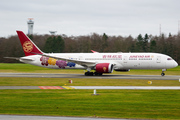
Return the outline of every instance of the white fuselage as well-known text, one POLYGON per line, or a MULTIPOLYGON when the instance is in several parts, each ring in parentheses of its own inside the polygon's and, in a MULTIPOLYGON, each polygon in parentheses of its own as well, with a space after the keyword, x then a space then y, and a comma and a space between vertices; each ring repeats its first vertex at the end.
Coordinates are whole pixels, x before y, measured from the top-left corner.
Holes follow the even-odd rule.
MULTIPOLYGON (((114 65, 114 69, 116 70, 121 69, 168 69, 176 67, 178 65, 176 61, 175 61, 170 57, 166 55, 157 53, 57 53, 58 54, 54 53, 50 54, 47 54, 53 56, 66 58, 76 60, 80 60, 98 63, 110 63, 114 65)), ((20 61, 26 63, 34 65, 48 68, 59 69, 74 69, 72 68, 81 69, 86 69, 88 68, 71 62, 61 61, 63 60, 58 60, 51 58, 46 57, 39 55, 32 55, 34 56, 30 56, 22 57, 23 58, 29 58, 33 59, 32 61, 23 59, 20 59, 20 61)))

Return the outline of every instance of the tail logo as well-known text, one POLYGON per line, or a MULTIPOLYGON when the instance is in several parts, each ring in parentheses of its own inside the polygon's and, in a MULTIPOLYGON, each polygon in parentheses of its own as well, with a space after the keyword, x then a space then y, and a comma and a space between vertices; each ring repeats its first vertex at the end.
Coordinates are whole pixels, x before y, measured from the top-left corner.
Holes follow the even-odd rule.
POLYGON ((29 41, 25 41, 27 42, 24 42, 23 46, 23 50, 28 53, 30 53, 33 49, 33 44, 29 41))

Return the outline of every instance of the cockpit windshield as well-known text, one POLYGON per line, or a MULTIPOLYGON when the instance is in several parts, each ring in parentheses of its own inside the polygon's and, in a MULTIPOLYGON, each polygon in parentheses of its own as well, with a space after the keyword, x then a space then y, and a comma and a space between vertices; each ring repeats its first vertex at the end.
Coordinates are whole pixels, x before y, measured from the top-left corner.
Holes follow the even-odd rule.
POLYGON ((174 60, 171 58, 167 58, 167 60, 174 60))

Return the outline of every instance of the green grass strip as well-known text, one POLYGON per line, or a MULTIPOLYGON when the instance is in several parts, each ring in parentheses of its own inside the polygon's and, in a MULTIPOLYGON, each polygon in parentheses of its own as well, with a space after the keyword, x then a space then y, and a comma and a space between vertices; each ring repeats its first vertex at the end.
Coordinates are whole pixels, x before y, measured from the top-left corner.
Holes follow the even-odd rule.
POLYGON ((142 80, 124 79, 103 79, 85 78, 22 78, 14 77, 16 78, 10 77, 0 77, 0 86, 62 86, 66 85, 71 86, 180 86, 180 84, 179 80, 142 80), (72 84, 68 82, 70 81, 68 80, 72 80, 73 82, 72 84), (148 84, 148 81, 152 81, 152 84, 148 84))
POLYGON ((153 119, 180 119, 180 90, 97 90, 98 95, 96 96, 92 95, 93 90, 0 90, 0 114, 9 114, 32 115, 41 115, 64 116, 72 116, 91 117, 95 117, 118 118, 132 118, 153 119))

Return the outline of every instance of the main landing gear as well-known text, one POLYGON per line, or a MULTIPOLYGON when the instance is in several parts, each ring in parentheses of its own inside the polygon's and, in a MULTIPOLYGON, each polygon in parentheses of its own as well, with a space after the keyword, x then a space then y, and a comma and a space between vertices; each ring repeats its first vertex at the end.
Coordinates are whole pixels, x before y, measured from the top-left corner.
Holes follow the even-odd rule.
POLYGON ((90 73, 91 69, 92 68, 87 68, 87 72, 85 72, 85 76, 94 76, 92 75, 99 76, 100 76, 104 73, 91 72, 90 73))
POLYGON ((91 72, 87 71, 89 72, 85 72, 85 76, 93 76, 93 75, 97 76, 101 76, 102 74, 103 73, 91 72))
POLYGON ((165 72, 166 70, 167 69, 162 69, 162 71, 161 76, 165 76, 164 70, 165 72))

